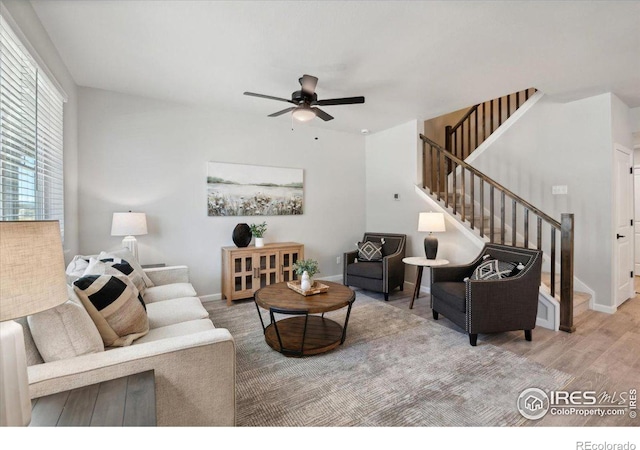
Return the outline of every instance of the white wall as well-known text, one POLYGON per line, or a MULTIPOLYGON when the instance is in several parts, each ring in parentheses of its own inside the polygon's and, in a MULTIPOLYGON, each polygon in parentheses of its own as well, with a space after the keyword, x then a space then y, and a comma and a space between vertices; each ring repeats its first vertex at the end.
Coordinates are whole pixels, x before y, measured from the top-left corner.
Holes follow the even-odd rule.
POLYGON ((296 241, 305 244, 305 257, 319 260, 321 276, 340 275, 342 271, 335 258, 351 248, 365 230, 365 209, 364 140, 362 136, 298 125, 292 131, 290 122, 283 118, 276 119, 186 106, 87 88, 79 88, 79 122, 80 250, 84 255, 119 246, 122 238, 110 236, 112 212, 132 210, 147 213, 149 234, 138 238, 141 263, 185 264, 189 266, 193 284, 200 295, 220 294, 221 288, 221 247, 234 245, 231 236, 235 224, 267 221, 268 228, 264 242, 296 241), (206 177, 208 161, 240 163, 304 169, 304 214, 300 216, 238 217, 207 217, 206 177))
POLYGON ((636 107, 629 110, 629 117, 631 130, 633 134, 633 144, 635 148, 640 148, 640 107, 636 107))
POLYGON ((611 266, 612 250, 611 200, 612 192, 612 97, 609 93, 569 103, 557 103, 545 96, 535 105, 479 158, 474 161, 474 166, 558 220, 563 212, 575 213, 575 275, 596 292, 596 301, 606 309, 614 304, 611 295, 612 270, 611 266), (568 185, 568 195, 552 195, 552 185, 568 185))
MULTIPOLYGON (((406 256, 424 256, 424 233, 417 232, 419 212, 430 211, 428 204, 416 194, 415 187, 420 181, 418 177, 421 148, 419 135, 422 131, 423 121, 414 120, 401 125, 367 136, 366 141, 366 230, 373 232, 386 232, 407 234, 406 256), (401 199, 397 202, 392 196, 397 192, 401 199)), ((453 264, 470 262, 479 252, 478 247, 472 243, 458 230, 452 225, 452 220, 445 214, 447 231, 437 235, 439 245, 437 257, 447 259, 453 264)), ((413 283, 415 279, 415 269, 412 265, 406 269, 406 280, 413 283)), ((430 280, 428 271, 424 271, 422 286, 429 288, 430 280)))
POLYGON ((64 248, 67 261, 77 253, 79 248, 78 233, 78 188, 77 171, 78 155, 77 132, 77 88, 74 81, 32 7, 29 2, 22 0, 3 0, 0 4, 2 15, 7 17, 10 24, 15 24, 18 28, 15 32, 26 39, 25 45, 35 52, 38 63, 46 67, 50 74, 59 84, 67 95, 68 99, 64 106, 64 128, 63 132, 64 148, 64 163, 65 229, 64 248))

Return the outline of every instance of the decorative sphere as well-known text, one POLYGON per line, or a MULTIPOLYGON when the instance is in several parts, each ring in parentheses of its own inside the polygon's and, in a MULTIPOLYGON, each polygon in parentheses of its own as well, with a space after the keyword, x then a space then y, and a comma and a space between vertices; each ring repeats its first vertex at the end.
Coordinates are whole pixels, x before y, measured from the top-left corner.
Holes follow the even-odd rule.
POLYGON ((237 247, 247 247, 251 241, 252 235, 249 225, 245 223, 237 224, 233 231, 232 236, 233 241, 237 247))

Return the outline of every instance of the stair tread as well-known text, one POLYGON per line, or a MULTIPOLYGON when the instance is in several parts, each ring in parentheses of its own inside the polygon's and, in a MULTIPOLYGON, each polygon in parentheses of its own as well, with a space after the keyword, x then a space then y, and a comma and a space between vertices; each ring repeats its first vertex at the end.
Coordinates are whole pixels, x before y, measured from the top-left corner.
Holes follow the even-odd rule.
MULTIPOLYGON (((574 294, 573 298, 574 308, 584 303, 588 303, 592 296, 588 293, 580 291, 574 289, 574 294)), ((542 272, 542 281, 548 288, 550 285, 551 272, 542 272)), ((560 274, 556 274, 556 296, 559 300, 560 280, 560 274)))

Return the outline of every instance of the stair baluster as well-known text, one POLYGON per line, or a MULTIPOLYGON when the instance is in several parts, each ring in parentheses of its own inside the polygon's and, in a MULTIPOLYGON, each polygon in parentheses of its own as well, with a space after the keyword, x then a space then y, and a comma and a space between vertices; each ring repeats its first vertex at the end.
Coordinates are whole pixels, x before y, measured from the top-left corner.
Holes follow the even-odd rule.
POLYGON ((530 88, 525 90, 514 93, 495 99, 472 106, 454 126, 445 126, 445 149, 449 151, 459 158, 464 160, 483 142, 513 114, 524 102, 520 102, 521 93, 527 100, 529 97, 529 91, 536 92, 536 88, 530 88), (471 132, 472 124, 475 124, 475 140, 472 144, 471 137, 471 132), (515 107, 512 112, 511 103, 511 96, 515 96, 515 107), (479 141, 479 126, 480 125, 482 132, 482 139, 479 141), (481 109, 481 124, 479 124, 479 114, 481 109), (503 112, 503 106, 506 102, 506 110, 503 112), (467 138, 465 143, 465 127, 467 138))
POLYGON ((562 214, 560 223, 489 177, 425 136, 419 135, 423 142, 423 161, 430 166, 423 169, 423 188, 440 202, 444 202, 445 209, 451 208, 453 215, 458 215, 462 222, 469 222, 471 230, 475 228, 475 188, 476 178, 479 188, 480 225, 477 227, 479 235, 493 243, 496 239, 496 222, 495 199, 496 191, 500 193, 499 235, 501 244, 505 244, 507 197, 511 206, 511 244, 516 246, 518 234, 518 205, 523 211, 523 221, 522 232, 525 248, 530 246, 529 238, 530 214, 536 217, 536 247, 549 257, 551 282, 549 287, 552 298, 556 296, 556 282, 557 250, 556 233, 560 231, 560 329, 569 332, 576 331, 573 322, 573 262, 574 218, 573 214, 562 214), (489 185, 489 222, 488 237, 485 232, 485 184, 489 185), (543 249, 543 221, 550 231, 549 243, 543 249), (457 190, 458 184, 457 177, 462 175, 460 195, 457 190), (471 213, 469 219, 466 204, 469 200, 471 213), (466 173, 469 174, 469 191, 466 187, 466 173), (449 191, 449 174, 451 174, 452 192, 449 191), (441 194, 444 187, 444 200, 441 194), (436 162, 434 171, 434 158, 436 162))

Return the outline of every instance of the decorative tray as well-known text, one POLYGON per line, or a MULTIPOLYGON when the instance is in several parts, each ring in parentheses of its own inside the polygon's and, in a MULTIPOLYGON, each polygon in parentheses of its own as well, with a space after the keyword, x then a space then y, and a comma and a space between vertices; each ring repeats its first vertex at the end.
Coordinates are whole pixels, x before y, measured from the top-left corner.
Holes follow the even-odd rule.
POLYGON ((310 290, 305 291, 300 288, 301 284, 300 280, 296 280, 287 282, 287 286, 291 289, 304 296, 308 296, 317 294, 327 292, 330 287, 315 280, 310 290))

